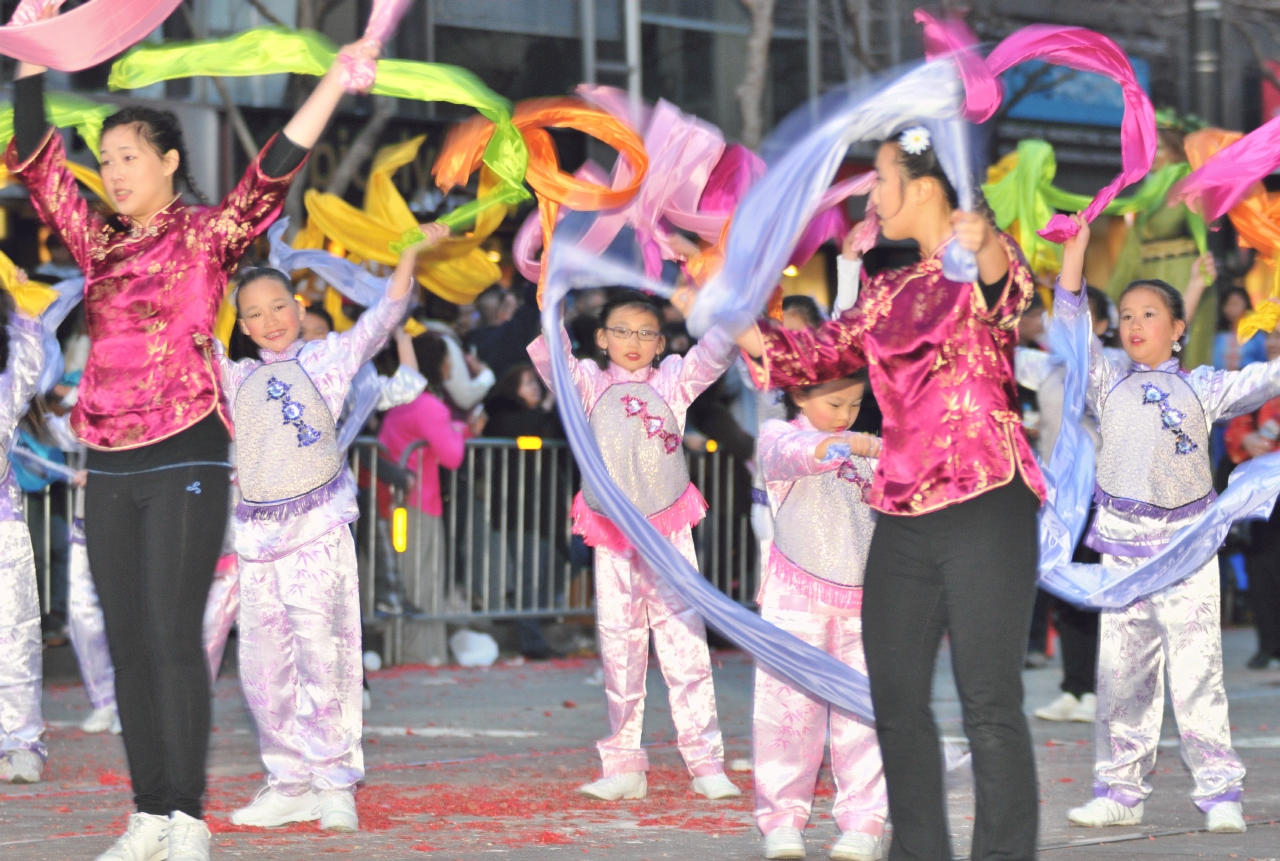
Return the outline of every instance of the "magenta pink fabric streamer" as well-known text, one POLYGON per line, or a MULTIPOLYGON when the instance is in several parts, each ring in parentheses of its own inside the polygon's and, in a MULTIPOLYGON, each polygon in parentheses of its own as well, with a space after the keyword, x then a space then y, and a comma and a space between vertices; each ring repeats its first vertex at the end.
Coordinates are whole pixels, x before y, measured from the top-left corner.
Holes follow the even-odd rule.
MULTIPOLYGON (((380 54, 383 45, 394 33, 401 19, 407 10, 412 0, 373 0, 370 17, 361 41, 374 44, 380 54)), ((373 85, 376 75, 376 58, 358 58, 344 53, 338 58, 342 65, 342 83, 347 92, 367 92, 373 85)))
POLYGON ((0 27, 0 53, 22 61, 67 72, 79 71, 101 63, 125 51, 160 26, 182 0, 94 0, 49 20, 38 20, 46 4, 35 0, 22 0, 9 25, 0 27))
POLYGON ((807 226, 789 260, 790 265, 803 266, 824 243, 832 239, 841 240, 852 227, 844 203, 850 197, 868 194, 875 185, 877 177, 874 170, 845 179, 828 189, 819 202, 817 213, 807 226))
MULTIPOLYGON (((1033 25, 1020 29, 999 43, 982 65, 968 60, 975 39, 963 22, 951 19, 943 23, 917 10, 916 19, 924 26, 927 57, 955 53, 966 88, 966 117, 980 123, 994 115, 1004 95, 998 75, 1018 64, 1035 59, 1083 71, 1100 74, 1117 82, 1122 88, 1125 110, 1121 128, 1122 171, 1115 180, 1098 193, 1083 213, 1090 222, 1127 186, 1144 178, 1152 167, 1157 146, 1153 106, 1137 80, 1127 56, 1110 38, 1085 28, 1033 25)), ((1060 243, 1075 235, 1078 229, 1067 216, 1056 213, 1038 234, 1051 241, 1060 243)))
POLYGON ((739 143, 728 146, 710 175, 699 202, 699 208, 703 213, 729 216, 747 192, 766 172, 766 164, 755 154, 739 143))
POLYGON ((1003 97, 1001 82, 992 73, 978 51, 977 39, 963 19, 954 16, 939 20, 923 10, 917 9, 914 14, 915 21, 922 25, 926 58, 931 60, 940 56, 953 55, 957 63, 965 89, 966 97, 964 116, 972 122, 984 122, 998 109, 1003 97))
POLYGON ((1182 180, 1174 187, 1169 198, 1171 202, 1182 201, 1202 214, 1206 221, 1212 221, 1227 213, 1245 198, 1254 184, 1280 167, 1280 116, 1263 125, 1216 153, 1198 169, 1182 180))

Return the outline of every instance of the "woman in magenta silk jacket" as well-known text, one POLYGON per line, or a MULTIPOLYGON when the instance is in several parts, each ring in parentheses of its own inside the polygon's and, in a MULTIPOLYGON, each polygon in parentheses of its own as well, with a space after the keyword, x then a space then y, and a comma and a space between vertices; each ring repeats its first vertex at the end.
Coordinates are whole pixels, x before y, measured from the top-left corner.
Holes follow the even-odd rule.
MULTIPOLYGON (((212 352, 213 324, 230 276, 247 246, 277 217, 290 183, 343 94, 336 63, 280 135, 274 136, 228 196, 215 206, 187 206, 175 180, 190 182, 180 127, 171 113, 128 107, 107 119, 101 140, 101 173, 113 214, 106 218, 86 205, 67 166, 61 136, 44 120, 42 68, 22 63, 15 86, 15 137, 4 156, 9 170, 27 186, 37 212, 71 252, 86 277, 85 304, 92 345, 71 424, 89 449, 85 525, 90 563, 102 605, 136 807, 120 857, 208 857, 208 831, 201 819, 210 718, 210 683, 201 648, 202 615, 227 520, 230 427, 212 352)), ((343 50, 369 57, 371 48, 360 44, 343 50)))
POLYGON ((1045 491, 1042 477, 1022 429, 1012 365, 1018 320, 1033 291, 1032 277, 1017 247, 979 214, 958 211, 956 195, 930 147, 911 155, 894 140, 881 146, 875 163, 879 181, 871 197, 887 239, 916 239, 923 259, 905 268, 880 272, 864 283, 854 308, 816 330, 790 331, 768 320, 739 338, 762 383, 783 388, 813 386, 865 367, 884 416, 884 447, 869 501, 879 514, 866 571, 863 613, 865 646, 894 829, 890 859, 951 859, 940 747, 930 705, 933 670, 942 634, 949 633, 951 656, 972 752, 977 802, 972 858, 1031 859, 1035 854, 1038 796, 1029 731, 1022 710, 1021 672, 1035 590, 1038 550, 1036 516, 1045 491), (952 241, 977 253, 979 283, 955 283, 942 275, 942 251, 952 241))

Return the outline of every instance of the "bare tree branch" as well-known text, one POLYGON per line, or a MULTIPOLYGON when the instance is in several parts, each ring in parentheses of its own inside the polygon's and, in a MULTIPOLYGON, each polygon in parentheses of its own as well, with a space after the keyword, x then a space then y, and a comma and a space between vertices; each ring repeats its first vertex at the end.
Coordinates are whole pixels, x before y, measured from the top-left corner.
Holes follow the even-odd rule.
POLYGON ((382 96, 374 96, 374 109, 367 123, 354 140, 336 168, 326 188, 327 192, 341 197, 366 161, 373 155, 377 143, 389 120, 395 116, 397 105, 396 98, 382 96))
POLYGON ((1077 70, 1044 64, 1027 75, 1018 89, 1004 99, 1000 107, 991 119, 997 123, 1004 119, 1021 101, 1030 96, 1051 91, 1059 85, 1070 80, 1078 74, 1077 70))
POLYGON ((273 13, 259 0, 247 0, 252 7, 265 19, 275 25, 283 27, 287 25, 273 13))
POLYGON ((740 0, 747 9, 751 17, 751 30, 747 40, 747 54, 743 80, 735 90, 742 117, 742 136, 744 144, 751 149, 758 147, 763 137, 763 110, 762 101, 767 78, 769 48, 772 34, 775 0, 740 0))

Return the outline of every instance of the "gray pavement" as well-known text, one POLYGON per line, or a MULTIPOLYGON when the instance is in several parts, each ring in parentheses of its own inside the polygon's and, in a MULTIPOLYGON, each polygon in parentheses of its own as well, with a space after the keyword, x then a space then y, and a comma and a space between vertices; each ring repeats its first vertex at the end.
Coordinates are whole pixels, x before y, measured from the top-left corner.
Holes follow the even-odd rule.
MULTIPOLYGON (((714 803, 691 794, 677 751, 660 673, 650 670, 645 737, 653 761, 647 800, 615 804, 589 801, 574 789, 599 774, 593 743, 607 728, 598 661, 585 659, 493 667, 487 670, 413 667, 381 671, 372 677, 374 708, 366 714, 365 755, 369 773, 358 798, 363 831, 350 835, 325 835, 306 824, 268 831, 231 827, 226 815, 252 797, 262 781, 253 727, 234 677, 217 682, 208 801, 216 857, 280 861, 329 857, 381 859, 606 859, 620 861, 667 858, 748 859, 763 857, 751 814, 750 773, 730 773, 745 793, 741 800, 714 803)), ((1228 630, 1225 637, 1234 737, 1250 771, 1245 801, 1250 830, 1239 837, 1198 833, 1204 820, 1190 802, 1191 780, 1177 752, 1173 724, 1168 716, 1144 826, 1094 831, 1067 826, 1064 812, 1091 796, 1092 726, 1032 721, 1042 794, 1041 844, 1048 861, 1090 861, 1122 857, 1280 859, 1280 669, 1253 673, 1242 668, 1254 646, 1252 630, 1228 630)), ((86 736, 75 727, 89 709, 80 685, 66 681, 47 684, 50 759, 44 784, 28 787, 0 786, 0 857, 39 861, 95 858, 123 828, 130 798, 121 742, 112 736, 86 736)), ((750 758, 751 663, 743 654, 728 651, 713 653, 720 716, 729 760, 750 758)), ((948 773, 951 826, 957 854, 967 853, 973 810, 971 776, 966 766, 948 773)), ((836 834, 830 815, 833 787, 825 769, 807 838, 810 858, 823 859, 836 834)), ((935 684, 935 708, 944 736, 961 737, 959 710, 944 649, 935 684)), ((1025 673, 1028 712, 1056 696, 1059 670, 1055 666, 1025 673)))

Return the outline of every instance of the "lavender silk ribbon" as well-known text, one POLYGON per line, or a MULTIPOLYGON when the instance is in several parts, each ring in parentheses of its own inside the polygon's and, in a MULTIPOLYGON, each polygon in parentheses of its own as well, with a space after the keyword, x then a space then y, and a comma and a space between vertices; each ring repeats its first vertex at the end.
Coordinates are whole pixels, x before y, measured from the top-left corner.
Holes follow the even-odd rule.
POLYGON ((40 320, 43 331, 42 344, 44 360, 38 384, 38 391, 42 393, 50 391, 61 379, 65 368, 61 346, 57 336, 57 330, 72 309, 82 301, 85 282, 84 277, 65 280, 54 284, 53 288, 59 295, 41 315, 40 320))
MULTIPOLYGON (((92 0, 49 20, 36 20, 31 23, 11 23, 0 28, 0 53, 18 60, 67 72, 79 71, 99 64, 127 50, 160 26, 182 0, 92 0)), ((20 21, 30 19, 32 5, 39 5, 38 0, 25 0, 13 17, 20 21)))
POLYGON ((1102 609, 1121 608, 1183 580, 1200 569, 1217 554, 1232 524, 1238 520, 1269 516, 1280 489, 1280 453, 1267 454, 1244 463, 1232 473, 1228 487, 1195 522, 1178 532, 1164 549, 1132 569, 1119 569, 1097 564, 1071 563, 1070 558, 1085 524, 1094 483, 1094 456, 1092 443, 1080 423, 1085 402, 1091 333, 1089 314, 1081 314, 1068 323, 1056 315, 1049 329, 1054 355, 1065 362, 1066 375, 1062 427, 1045 474, 1050 496, 1040 515, 1040 586, 1074 604, 1102 609))
POLYGON ((1276 117, 1213 155, 1202 166, 1175 185, 1170 195, 1170 202, 1184 201, 1189 208, 1200 211, 1207 222, 1222 216, 1242 201, 1254 184, 1280 167, 1280 117, 1276 117))
POLYGON ((67 481, 73 481, 77 475, 77 471, 63 464, 57 463, 42 457, 27 449, 15 445, 9 452, 10 461, 15 457, 21 460, 31 469, 43 471, 49 476, 55 476, 67 481))
MULTIPOLYGON (((914 17, 923 25, 926 55, 931 58, 942 53, 956 56, 966 88, 965 115, 976 122, 984 122, 994 114, 1004 97, 999 75, 1013 66, 1035 59, 1109 77, 1121 86, 1125 108, 1121 129, 1122 172, 1095 196, 1083 213, 1090 222, 1128 185, 1138 182, 1150 172, 1158 145, 1153 106, 1137 80, 1130 62, 1120 47, 1108 37, 1085 28, 1033 25, 1020 29, 999 43, 982 64, 974 62, 976 38, 959 19, 940 21, 918 9, 914 17)), ((1060 243, 1075 235, 1078 229, 1068 216, 1056 213, 1038 234, 1052 242, 1060 243)))
MULTIPOLYGON (((294 249, 283 240, 290 220, 284 216, 267 231, 270 245, 269 260, 271 267, 286 273, 304 269, 310 270, 336 290, 354 302, 367 308, 376 304, 385 294, 391 283, 391 278, 379 278, 357 264, 320 249, 294 249)), ((338 451, 347 450, 374 411, 381 392, 381 381, 372 363, 365 363, 353 378, 347 400, 349 409, 338 427, 338 451)))

